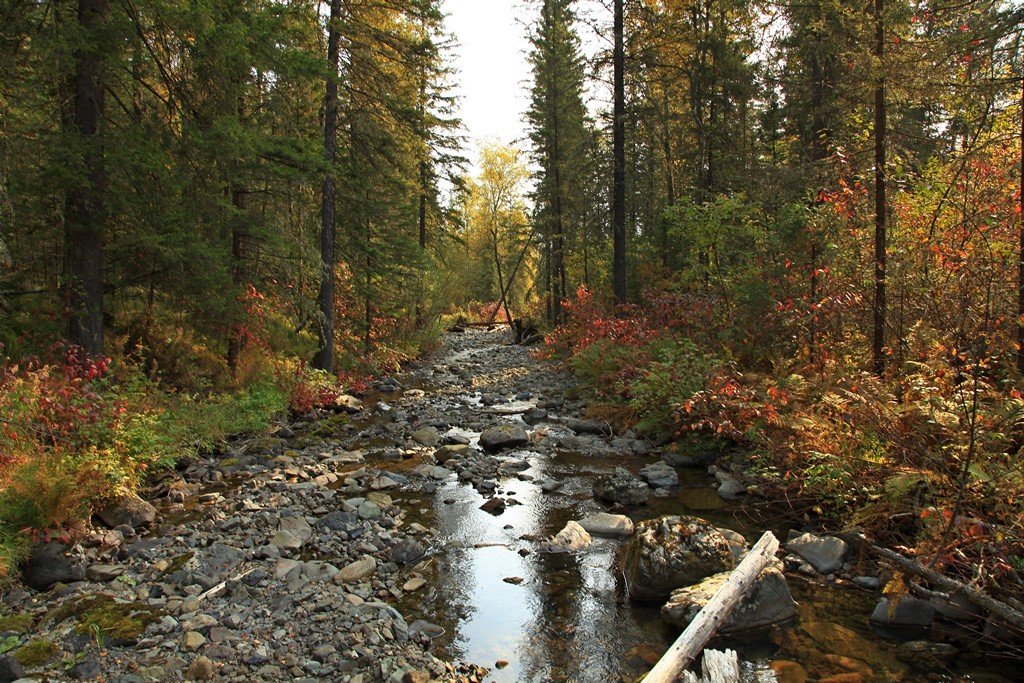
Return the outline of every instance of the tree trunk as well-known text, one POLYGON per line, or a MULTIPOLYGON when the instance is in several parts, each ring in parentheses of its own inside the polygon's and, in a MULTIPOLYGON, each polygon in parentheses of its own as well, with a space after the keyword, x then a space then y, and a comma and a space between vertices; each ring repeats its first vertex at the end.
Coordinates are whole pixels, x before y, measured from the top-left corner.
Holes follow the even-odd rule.
POLYGON ((613 230, 613 288, 616 305, 625 305, 627 298, 626 271, 626 216, 625 193, 625 131, 624 127, 625 107, 624 79, 625 73, 623 0, 614 0, 614 43, 613 62, 614 84, 613 127, 613 189, 612 208, 613 230))
MULTIPOLYGON (((875 90, 874 125, 875 161, 875 224, 874 247, 874 286, 872 354, 872 366, 875 373, 881 375, 885 368, 884 346, 886 313, 886 92, 884 73, 880 73, 877 78, 875 90)), ((883 70, 884 46, 884 0, 875 0, 875 55, 877 59, 876 69, 883 70)))
MULTIPOLYGON (((244 243, 245 235, 243 225, 244 215, 248 207, 248 190, 239 184, 231 188, 232 204, 237 214, 233 217, 231 256, 232 260, 232 284, 237 299, 243 296, 243 289, 246 279, 244 259, 244 243)), ((241 328, 243 323, 243 314, 239 309, 241 301, 236 300, 234 315, 235 320, 232 326, 228 343, 227 364, 233 376, 237 370, 243 348, 243 337, 241 328)))
POLYGON ((338 115, 338 74, 340 58, 340 33, 337 23, 340 18, 340 0, 331 0, 328 24, 328 43, 327 58, 329 70, 325 92, 324 153, 327 168, 322 187, 320 248, 321 252, 321 279, 318 301, 320 320, 318 349, 313 359, 313 367, 333 373, 334 362, 335 292, 334 281, 336 226, 336 193, 334 167, 336 159, 338 115))
POLYGON ((104 114, 103 64, 101 47, 97 43, 98 34, 106 21, 108 9, 107 0, 78 0, 78 23, 84 42, 75 52, 75 70, 72 81, 73 99, 71 123, 75 133, 83 143, 83 174, 68 190, 65 209, 63 286, 68 308, 67 338, 91 354, 101 354, 103 350, 103 266, 105 227, 105 171, 102 123, 104 114))
POLYGON ((1020 372, 1024 373, 1024 50, 1022 50, 1021 68, 1022 72, 1021 77, 1020 121, 1021 125, 1020 132, 1020 159, 1019 180, 1020 184, 1019 213, 1020 233, 1018 287, 1018 344, 1017 365, 1020 372))

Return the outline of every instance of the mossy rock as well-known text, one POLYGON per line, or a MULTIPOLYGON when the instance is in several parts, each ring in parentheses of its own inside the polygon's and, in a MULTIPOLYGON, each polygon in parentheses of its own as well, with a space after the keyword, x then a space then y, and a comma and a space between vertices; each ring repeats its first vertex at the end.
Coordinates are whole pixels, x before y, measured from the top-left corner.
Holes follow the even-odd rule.
POLYGON ((108 594, 97 593, 75 599, 50 612, 46 620, 53 624, 58 624, 73 617, 76 622, 76 630, 84 635, 91 636, 99 635, 114 645, 127 645, 136 643, 148 626, 156 621, 164 615, 162 611, 142 603, 134 602, 118 602, 108 594))
POLYGON ((296 458, 300 456, 299 452, 295 450, 286 450, 283 454, 284 457, 289 458, 296 458))
POLYGON ((173 557, 164 571, 164 575, 169 575, 183 569, 188 562, 193 559, 195 555, 195 551, 189 551, 173 557))
POLYGON ((234 457, 231 457, 223 459, 218 463, 220 468, 224 469, 236 466, 239 464, 239 459, 234 457))
POLYGON ((55 659, 58 654, 58 649, 56 645, 49 640, 41 639, 31 641, 19 648, 14 652, 14 656, 18 663, 27 668, 32 669, 44 666, 55 659))
POLYGON ((20 614, 13 614, 0 617, 0 633, 7 633, 24 634, 32 629, 34 622, 34 618, 29 614, 24 613, 20 614))

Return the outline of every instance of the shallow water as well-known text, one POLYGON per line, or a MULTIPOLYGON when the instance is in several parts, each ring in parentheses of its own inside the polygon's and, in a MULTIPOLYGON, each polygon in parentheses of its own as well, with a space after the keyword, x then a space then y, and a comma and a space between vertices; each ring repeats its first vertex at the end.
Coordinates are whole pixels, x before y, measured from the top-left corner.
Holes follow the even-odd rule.
MULTIPOLYGON (((676 635, 660 621, 657 608, 635 606, 625 598, 615 568, 620 541, 597 538, 586 552, 565 555, 540 552, 536 538, 554 534, 568 521, 604 509, 590 494, 593 477, 623 463, 621 459, 516 452, 515 457, 527 456, 533 466, 525 472, 539 481, 550 476, 565 483, 556 494, 543 494, 537 484, 509 478, 500 481, 498 493, 518 501, 496 517, 478 508, 487 499, 452 477, 427 498, 406 502, 411 518, 436 528, 441 549, 428 571, 429 589, 408 596, 399 608, 409 619, 424 618, 445 627, 445 634, 432 645, 439 655, 493 667, 487 680, 502 683, 525 681, 635 681, 654 664, 676 635)), ((866 621, 877 596, 853 587, 828 586, 793 575, 789 582, 800 607, 800 624, 753 642, 727 644, 738 649, 744 659, 744 681, 770 680, 771 664, 780 660, 800 663, 813 680, 841 673, 861 672, 860 680, 1011 681, 998 662, 963 654, 951 663, 920 655, 900 658, 899 644, 887 642, 874 634, 866 621)), ((723 501, 711 487, 713 480, 702 471, 682 470, 679 491, 628 513, 637 521, 663 514, 695 514, 755 538, 754 522, 742 504, 723 501)), ((627 463, 635 470, 648 461, 634 458, 627 463)))

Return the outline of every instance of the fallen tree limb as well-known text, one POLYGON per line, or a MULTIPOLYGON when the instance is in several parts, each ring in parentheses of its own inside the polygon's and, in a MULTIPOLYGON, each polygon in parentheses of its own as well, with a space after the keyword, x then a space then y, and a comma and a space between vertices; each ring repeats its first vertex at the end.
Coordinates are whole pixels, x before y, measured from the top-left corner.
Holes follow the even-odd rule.
POLYGON ((858 544, 877 557, 887 560, 899 568, 903 572, 926 580, 936 587, 949 593, 959 593, 977 606, 982 608, 1014 628, 1024 632, 1024 613, 1003 602, 996 600, 973 586, 948 577, 892 550, 875 545, 862 535, 853 533, 840 533, 834 535, 852 544, 858 544))
POLYGON ((779 547, 779 542, 771 532, 766 532, 710 600, 702 609, 644 679, 642 683, 674 683, 705 646, 728 617, 731 611, 754 585, 760 572, 770 563, 779 547))

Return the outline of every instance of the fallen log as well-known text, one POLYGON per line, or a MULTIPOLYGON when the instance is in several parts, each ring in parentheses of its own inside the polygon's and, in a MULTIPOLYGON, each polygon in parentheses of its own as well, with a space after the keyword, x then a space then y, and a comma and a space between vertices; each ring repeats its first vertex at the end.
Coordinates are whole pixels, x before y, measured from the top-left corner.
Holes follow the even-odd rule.
POLYGON ((1024 613, 1005 603, 992 598, 973 586, 961 582, 944 575, 892 550, 875 545, 861 534, 851 533, 839 533, 834 535, 853 545, 859 545, 875 556, 887 560, 896 566, 903 572, 926 580, 938 588, 951 593, 958 593, 974 604, 984 609, 1007 624, 1024 633, 1024 613))
POLYGON ((738 655, 734 650, 721 651, 708 649, 704 651, 701 668, 703 674, 699 677, 688 670, 681 679, 683 683, 741 683, 738 655))
POLYGON ((770 531, 764 534, 712 598, 702 609, 644 679, 643 683, 674 683, 682 673, 699 654, 731 612, 755 584, 758 576, 774 557, 780 543, 770 531))

